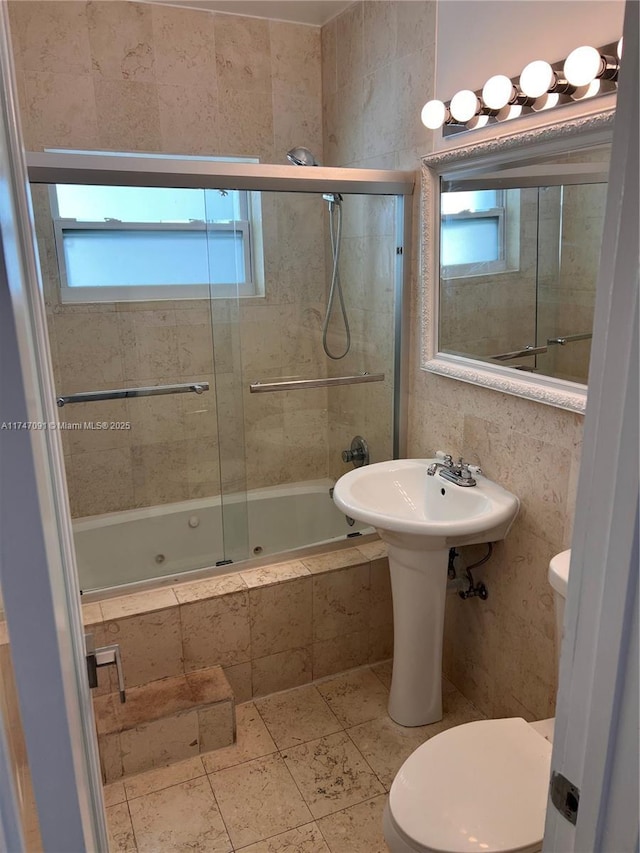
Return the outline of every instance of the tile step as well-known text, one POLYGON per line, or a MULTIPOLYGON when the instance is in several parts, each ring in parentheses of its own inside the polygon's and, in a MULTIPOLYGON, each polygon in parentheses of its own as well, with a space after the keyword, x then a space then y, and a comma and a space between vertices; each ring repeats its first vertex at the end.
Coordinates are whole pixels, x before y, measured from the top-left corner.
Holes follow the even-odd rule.
POLYGON ((94 706, 103 781, 112 782, 124 776, 167 765, 199 754, 231 745, 236 736, 234 695, 221 667, 215 666, 181 676, 161 679, 127 690, 125 704, 120 703, 118 693, 105 694, 94 699, 94 706))

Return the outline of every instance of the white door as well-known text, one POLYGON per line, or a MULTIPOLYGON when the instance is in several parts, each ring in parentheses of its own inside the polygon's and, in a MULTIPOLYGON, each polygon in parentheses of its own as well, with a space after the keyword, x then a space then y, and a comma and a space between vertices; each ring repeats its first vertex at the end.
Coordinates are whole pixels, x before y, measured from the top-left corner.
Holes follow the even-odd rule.
POLYGON ((34 837, 39 834, 44 851, 107 851, 107 842, 95 730, 84 657, 84 638, 59 434, 41 426, 55 422, 55 398, 43 304, 40 291, 9 46, 5 0, 0 0, 0 579, 0 591, 6 619, 0 638, 0 844, 10 852, 36 849, 23 819, 28 804, 24 781, 29 775, 33 793, 34 837), (20 768, 10 739, 27 745, 20 768), (8 682, 16 686, 12 713, 6 696, 8 682))
POLYGON ((639 178, 638 50, 639 4, 633 0, 626 5, 622 74, 619 88, 596 307, 585 429, 562 650, 552 768, 578 790, 562 795, 560 806, 578 806, 574 824, 548 803, 544 851, 592 853, 633 853, 638 850, 638 508, 639 493, 638 394, 639 178))

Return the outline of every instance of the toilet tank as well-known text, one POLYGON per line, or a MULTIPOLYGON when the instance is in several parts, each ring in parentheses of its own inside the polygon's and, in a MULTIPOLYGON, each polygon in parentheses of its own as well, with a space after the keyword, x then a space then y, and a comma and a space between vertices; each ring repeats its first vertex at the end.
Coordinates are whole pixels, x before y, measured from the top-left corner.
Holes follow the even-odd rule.
POLYGON ((557 664, 559 667, 559 658, 563 632, 564 608, 567 592, 569 570, 571 555, 571 548, 560 553, 552 558, 549 565, 548 579, 554 591, 554 597, 556 621, 556 646, 557 664))

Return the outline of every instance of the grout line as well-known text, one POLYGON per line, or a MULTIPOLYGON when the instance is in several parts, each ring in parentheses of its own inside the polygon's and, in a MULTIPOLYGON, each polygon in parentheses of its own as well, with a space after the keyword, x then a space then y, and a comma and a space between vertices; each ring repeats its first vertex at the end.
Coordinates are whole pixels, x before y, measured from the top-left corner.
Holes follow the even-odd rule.
POLYGON ((360 750, 355 742, 351 736, 349 730, 345 730, 345 734, 346 734, 356 750, 371 772, 381 785, 384 793, 388 793, 388 789, 386 784, 380 777, 369 762, 364 755, 360 750))
MULTIPOLYGON (((124 800, 126 805, 133 837, 133 841, 135 846, 135 851, 139 850, 138 849, 138 844, 132 817, 131 811, 128 800, 124 800)), ((126 790, 125 795, 126 797, 126 790)))
POLYGON ((214 800, 216 806, 229 840, 229 844, 231 845, 231 853, 236 849, 234 844, 231 839, 231 835, 229 831, 229 828, 222 812, 222 810, 215 794, 211 780, 208 774, 204 773, 206 778, 214 800))
MULTIPOLYGON (((329 814, 323 817, 330 817, 334 815, 349 811, 351 809, 367 803, 372 802, 380 797, 388 798, 388 792, 386 791, 382 794, 378 794, 372 797, 370 797, 358 803, 353 804, 340 811, 329 814)), ((320 822, 325 818, 316 819, 316 823, 321 834, 331 853, 344 853, 344 850, 334 850, 323 832, 320 822)))
MULTIPOLYGON (((387 794, 387 788, 370 766, 353 741, 346 730, 343 729, 342 732, 335 732, 330 735, 321 736, 320 738, 315 738, 316 741, 338 734, 345 734, 353 747, 369 769, 376 780, 381 784, 383 791, 373 796, 381 796, 387 794)), ((311 806, 290 770, 287 768, 292 778, 310 812, 312 813, 314 821, 322 819, 315 816, 311 810, 311 806)), ((364 800, 333 810, 322 816, 323 818, 336 813, 344 811, 352 806, 360 804, 374 797, 368 797, 364 800)), ((287 751, 307 744, 314 741, 308 741, 294 747, 290 747, 282 751, 287 751)), ((286 767, 286 757, 279 751, 281 757, 286 767)))
POLYGON ((334 853, 334 852, 328 840, 324 834, 320 825, 316 820, 316 825, 321 836, 330 852, 330 853, 334 853))
POLYGON ((219 768, 218 770, 206 771, 204 775, 211 776, 224 771, 261 759, 267 758, 276 754, 278 751, 277 746, 273 751, 252 757, 253 758, 246 758, 224 767, 219 768))
MULTIPOLYGON (((383 661, 377 661, 373 664, 364 664, 321 677, 310 681, 303 684, 259 696, 254 696, 246 701, 248 702, 256 702, 276 696, 283 695, 301 689, 328 683, 339 678, 369 669, 383 661)), ((388 690, 389 689, 383 682, 383 686, 388 690)), ((307 647, 297 647, 301 649, 307 647)))
MULTIPOLYGON (((269 841, 282 835, 312 824, 316 824, 316 819, 312 815, 312 820, 299 824, 274 834, 250 843, 249 845, 244 845, 240 848, 234 848, 234 851, 238 851, 238 853, 256 844, 260 844, 269 841)), ((287 846, 287 850, 293 849, 287 846)))
POLYGON ((375 663, 370 665, 370 668, 373 673, 383 685, 385 689, 390 690, 390 686, 387 685, 382 679, 382 678, 374 668, 376 666, 381 663, 392 662, 393 658, 388 659, 384 661, 375 662, 375 663))
POLYGON ((288 766, 286 760, 281 751, 278 751, 278 754, 283 764, 292 780, 302 799, 302 800, 312 817, 312 820, 315 822, 316 818, 311 809, 311 807, 299 785, 288 766))
POLYGON ((168 765, 150 769, 139 774, 133 774, 122 778, 126 800, 127 803, 134 800, 180 785, 198 779, 207 774, 200 756, 200 755, 182 759, 182 761, 189 761, 199 757, 203 771, 201 774, 179 781, 175 781, 161 786, 145 793, 129 797, 127 791, 126 782, 146 773, 159 772, 163 770, 168 770, 172 765, 168 765))

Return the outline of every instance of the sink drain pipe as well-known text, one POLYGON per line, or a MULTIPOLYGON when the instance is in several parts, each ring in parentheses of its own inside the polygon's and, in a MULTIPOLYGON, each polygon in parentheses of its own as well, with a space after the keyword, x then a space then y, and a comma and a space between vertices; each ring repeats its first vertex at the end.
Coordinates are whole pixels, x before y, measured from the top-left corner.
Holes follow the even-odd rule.
POLYGON ((488 598, 488 591, 486 585, 482 582, 475 583, 473 578, 472 571, 483 565, 491 558, 493 551, 493 543, 486 543, 488 549, 486 555, 476 562, 467 567, 465 571, 466 579, 468 585, 467 589, 460 589, 460 585, 465 583, 465 579, 461 577, 459 579, 455 565, 455 560, 460 554, 455 548, 451 548, 449 552, 448 573, 448 590, 453 591, 457 591, 460 598, 464 600, 475 597, 485 600, 488 598))

